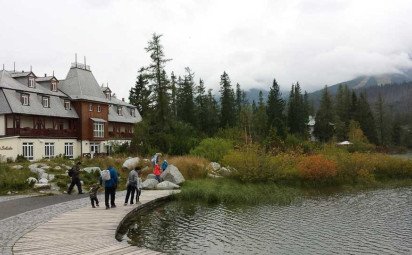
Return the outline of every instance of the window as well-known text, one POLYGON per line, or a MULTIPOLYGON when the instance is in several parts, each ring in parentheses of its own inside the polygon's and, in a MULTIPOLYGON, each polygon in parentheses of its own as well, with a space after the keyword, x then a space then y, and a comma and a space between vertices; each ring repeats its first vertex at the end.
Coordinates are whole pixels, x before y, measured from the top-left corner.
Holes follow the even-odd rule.
POLYGON ((52 81, 51 84, 51 90, 56 92, 57 90, 57 82, 56 81, 52 81))
POLYGON ((33 143, 31 142, 27 142, 23 143, 23 157, 24 157, 28 160, 32 160, 34 159, 33 154, 33 143))
POLYGON ((50 158, 54 157, 54 143, 48 142, 46 142, 45 145, 45 158, 50 158))
POLYGON ((73 159, 73 143, 67 142, 69 143, 65 143, 64 146, 64 153, 65 157, 72 159, 73 159))
POLYGON ((90 143, 90 153, 97 154, 95 153, 100 153, 100 144, 98 143, 90 143))
POLYGON ((28 85, 30 88, 34 88, 35 86, 35 78, 33 77, 29 77, 28 84, 28 85))
POLYGON ((22 105, 28 106, 29 104, 30 106, 29 98, 29 94, 21 94, 21 101, 22 105))
POLYGON ((122 112, 122 107, 121 106, 117 106, 117 111, 118 115, 122 116, 123 115, 122 112))
POLYGON ((43 107, 48 108, 50 107, 50 98, 48 97, 42 97, 42 101, 43 107))
POLYGON ((109 92, 105 92, 106 98, 109 100, 111 100, 111 93, 109 92))
POLYGON ((97 107, 97 112, 101 112, 101 106, 99 104, 97 107))
POLYGON ((94 122, 93 127, 94 127, 93 131, 94 133, 94 137, 96 137, 103 138, 104 136, 104 123, 98 122, 94 122))
POLYGON ((71 105, 69 100, 64 100, 64 107, 66 110, 70 110, 71 109, 71 105))
POLYGON ((136 117, 135 109, 133 108, 130 109, 130 114, 132 117, 136 117))
POLYGON ((93 104, 90 103, 89 106, 89 111, 92 112, 93 110, 93 104))

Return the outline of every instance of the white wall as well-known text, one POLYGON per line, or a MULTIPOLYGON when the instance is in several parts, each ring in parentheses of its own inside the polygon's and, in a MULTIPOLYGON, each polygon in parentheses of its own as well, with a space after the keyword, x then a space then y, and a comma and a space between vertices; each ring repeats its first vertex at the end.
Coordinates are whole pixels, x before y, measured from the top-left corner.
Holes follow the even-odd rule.
POLYGON ((6 131, 5 122, 5 115, 0 115, 0 136, 4 136, 6 131))

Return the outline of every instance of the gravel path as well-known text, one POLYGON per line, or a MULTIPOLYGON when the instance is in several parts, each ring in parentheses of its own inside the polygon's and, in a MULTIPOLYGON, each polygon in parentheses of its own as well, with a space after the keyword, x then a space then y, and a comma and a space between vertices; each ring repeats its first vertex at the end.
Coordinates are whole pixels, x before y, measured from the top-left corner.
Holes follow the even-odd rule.
MULTIPOLYGON (((55 204, 24 212, 10 217, 4 218, 0 220, 0 254, 5 255, 12 255, 12 248, 14 244, 20 237, 34 229, 43 223, 62 213, 90 205, 90 200, 88 196, 81 198, 77 195, 63 195, 61 196, 52 196, 50 201, 54 201, 55 204), (72 198, 73 200, 61 203, 58 199, 59 198, 67 199, 72 198)), ((19 205, 21 205, 20 201, 28 199, 36 199, 37 197, 32 198, 24 198, 13 200, 15 202, 16 208, 7 208, 5 205, 12 201, 0 202, 0 213, 6 214, 2 211, 14 210, 19 211, 19 205)), ((104 201, 104 195, 100 194, 99 197, 99 201, 104 201)), ((124 195, 125 191, 117 192, 118 196, 124 195)))

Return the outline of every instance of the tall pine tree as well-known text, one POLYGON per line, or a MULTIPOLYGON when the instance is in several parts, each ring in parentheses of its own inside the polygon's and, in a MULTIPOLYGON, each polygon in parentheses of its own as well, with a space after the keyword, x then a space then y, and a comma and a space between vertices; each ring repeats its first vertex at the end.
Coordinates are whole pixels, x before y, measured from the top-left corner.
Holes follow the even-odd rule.
POLYGON ((227 127, 231 127, 235 126, 236 119, 235 112, 235 99, 234 92, 231 86, 231 82, 229 77, 227 73, 225 71, 221 76, 220 87, 221 99, 220 97, 221 109, 221 113, 220 126, 224 128, 227 127))
POLYGON ((317 139, 323 142, 327 142, 333 137, 334 133, 334 116, 333 105, 331 97, 328 90, 326 85, 323 91, 319 109, 316 115, 315 119, 314 134, 317 139))
POLYGON ((286 138, 285 121, 284 111, 285 103, 283 99, 281 98, 281 94, 279 86, 276 81, 276 79, 274 79, 268 95, 267 107, 266 111, 268 120, 268 130, 275 129, 277 136, 281 137, 282 139, 286 138))

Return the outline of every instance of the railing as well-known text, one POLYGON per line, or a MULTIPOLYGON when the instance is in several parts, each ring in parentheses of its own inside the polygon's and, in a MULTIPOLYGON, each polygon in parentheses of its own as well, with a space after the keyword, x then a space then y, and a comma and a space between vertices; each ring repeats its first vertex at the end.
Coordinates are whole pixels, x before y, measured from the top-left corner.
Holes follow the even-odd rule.
POLYGON ((125 138, 129 139, 133 138, 134 134, 133 133, 117 132, 109 131, 109 138, 121 138, 125 139, 125 138))
POLYGON ((88 65, 83 64, 76 62, 72 63, 71 62, 71 67, 75 67, 81 69, 87 70, 90 71, 90 66, 88 65))
POLYGON ((7 128, 6 131, 6 135, 9 136, 15 136, 36 137, 77 137, 77 131, 75 130, 63 129, 64 130, 46 129, 42 129, 22 128, 7 128))

